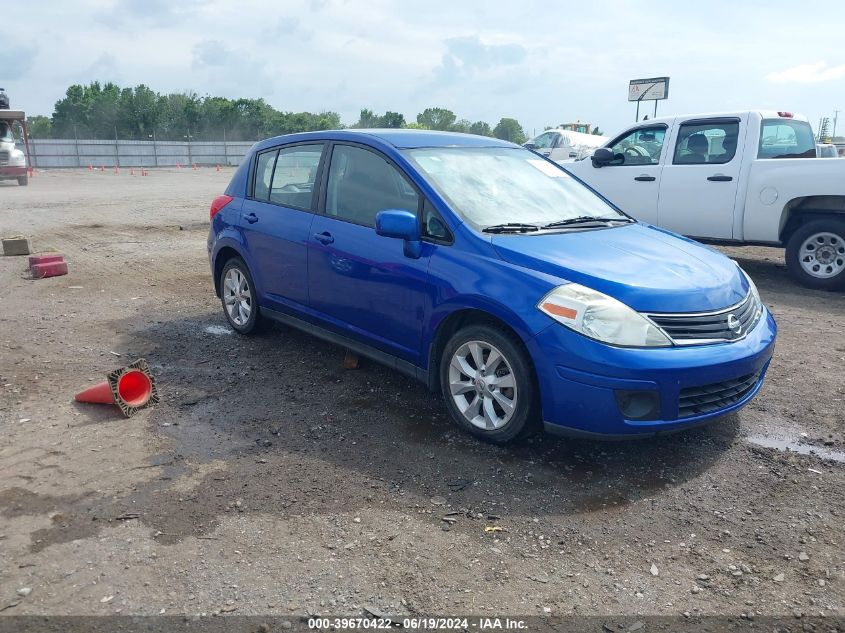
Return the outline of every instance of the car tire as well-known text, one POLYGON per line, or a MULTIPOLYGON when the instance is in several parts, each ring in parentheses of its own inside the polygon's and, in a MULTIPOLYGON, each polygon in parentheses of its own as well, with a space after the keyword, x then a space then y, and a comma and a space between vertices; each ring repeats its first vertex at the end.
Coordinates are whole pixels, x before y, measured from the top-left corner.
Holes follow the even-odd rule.
POLYGON ((845 220, 829 218, 814 220, 800 226, 789 239, 786 248, 786 263, 791 276, 801 285, 811 288, 825 290, 836 290, 845 288, 845 220))
POLYGON ((440 384, 447 410, 458 426, 481 439, 496 444, 505 444, 539 429, 539 399, 534 370, 528 353, 515 336, 493 325, 469 325, 455 333, 444 346, 439 366, 440 384), (492 356, 494 365, 489 365, 492 356))
POLYGON ((224 264, 220 277, 220 296, 224 314, 230 326, 237 332, 244 335, 251 335, 258 332, 262 323, 254 283, 248 268, 242 259, 238 257, 232 257, 224 264))
POLYGON ((17 177, 17 181, 20 187, 21 186, 27 186, 28 184, 28 176, 24 175, 24 176, 17 177))

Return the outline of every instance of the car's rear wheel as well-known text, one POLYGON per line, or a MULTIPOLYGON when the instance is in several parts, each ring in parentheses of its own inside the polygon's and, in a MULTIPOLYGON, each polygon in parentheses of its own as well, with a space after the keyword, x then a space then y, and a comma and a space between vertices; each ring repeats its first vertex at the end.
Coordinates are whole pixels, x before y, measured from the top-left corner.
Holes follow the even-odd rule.
POLYGON ((811 221, 799 227, 787 242, 786 261, 789 272, 802 285, 816 289, 831 290, 845 288, 845 221, 831 218, 811 221))
POLYGON ((260 311, 257 300, 253 281, 247 265, 239 257, 233 257, 227 261, 221 272, 220 281, 220 288, 221 300, 225 315, 231 327, 241 334, 248 335, 256 332, 260 323, 260 311))
POLYGON ((17 177, 17 181, 20 186, 27 186, 28 184, 28 177, 29 176, 25 175, 23 176, 17 177))
POLYGON ((498 328, 487 325, 474 325, 458 330, 446 344, 440 361, 440 379, 441 389, 450 415, 460 427, 480 438, 493 443, 504 444, 537 428, 539 420, 539 407, 533 369, 527 353, 522 346, 513 336, 498 328))

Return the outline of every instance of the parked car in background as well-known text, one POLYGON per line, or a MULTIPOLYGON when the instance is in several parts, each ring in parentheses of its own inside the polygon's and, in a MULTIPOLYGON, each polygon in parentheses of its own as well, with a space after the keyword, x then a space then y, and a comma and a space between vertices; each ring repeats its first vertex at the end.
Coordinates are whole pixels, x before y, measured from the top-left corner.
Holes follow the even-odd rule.
POLYGON ((25 121, 25 116, 22 111, 0 110, 0 180, 17 180, 18 184, 22 186, 28 185, 28 175, 26 154, 18 148, 13 128, 19 121, 25 121))
POLYGON ((839 157, 839 153, 838 149, 835 145, 828 143, 818 143, 817 146, 817 156, 820 158, 835 158, 839 157))
POLYGON ((523 146, 557 162, 568 162, 584 158, 590 155, 594 149, 603 145, 608 139, 604 136, 584 133, 561 128, 547 130, 526 142, 523 146))
POLYGON ((4 88, 0 87, 0 109, 4 109, 8 110, 10 107, 10 101, 7 93, 5 92, 4 88))
POLYGON ((510 143, 480 136, 409 130, 346 131, 299 133, 258 142, 247 154, 224 193, 212 202, 208 250, 214 285, 230 327, 242 334, 252 334, 265 318, 278 320, 338 344, 415 377, 442 394, 450 416, 462 428, 490 442, 505 443, 543 423, 547 431, 603 437, 654 434, 696 426, 745 405, 760 388, 775 346, 776 326, 749 277, 734 262, 710 248, 634 221, 570 176, 557 164, 510 143))
POLYGON ((811 288, 834 289, 845 288, 845 161, 804 160, 818 156, 813 132, 806 118, 783 111, 748 111, 741 112, 664 117, 640 122, 613 137, 588 160, 568 164, 565 168, 637 219, 700 240, 728 244, 749 244, 785 247, 787 268, 796 280, 811 288))

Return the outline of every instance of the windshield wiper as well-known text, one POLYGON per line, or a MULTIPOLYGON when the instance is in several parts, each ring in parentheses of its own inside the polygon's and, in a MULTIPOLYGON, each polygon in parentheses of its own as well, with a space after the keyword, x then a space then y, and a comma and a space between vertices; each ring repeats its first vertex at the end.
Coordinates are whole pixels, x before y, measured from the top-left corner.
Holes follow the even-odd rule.
POLYGON ((575 217, 546 224, 541 228, 546 229, 550 229, 572 225, 596 223, 603 224, 611 222, 617 222, 630 223, 635 221, 625 216, 611 217, 581 216, 575 217))
POLYGON ((536 231, 540 230, 541 227, 533 224, 517 223, 505 223, 503 224, 494 225, 483 228, 483 232, 492 233, 520 233, 536 231))

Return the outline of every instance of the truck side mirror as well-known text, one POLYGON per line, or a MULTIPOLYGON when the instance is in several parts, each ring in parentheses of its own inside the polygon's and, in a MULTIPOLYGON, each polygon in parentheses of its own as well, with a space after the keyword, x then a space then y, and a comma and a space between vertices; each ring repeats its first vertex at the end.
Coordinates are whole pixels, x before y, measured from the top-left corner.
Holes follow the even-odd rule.
POLYGON ((613 152, 610 148, 603 147, 601 148, 597 148, 592 155, 591 159, 594 167, 598 168, 609 164, 613 161, 615 156, 613 152))
POLYGON ((535 143, 531 142, 527 142, 522 146, 529 150, 534 151, 537 147, 535 143))

